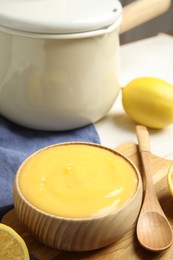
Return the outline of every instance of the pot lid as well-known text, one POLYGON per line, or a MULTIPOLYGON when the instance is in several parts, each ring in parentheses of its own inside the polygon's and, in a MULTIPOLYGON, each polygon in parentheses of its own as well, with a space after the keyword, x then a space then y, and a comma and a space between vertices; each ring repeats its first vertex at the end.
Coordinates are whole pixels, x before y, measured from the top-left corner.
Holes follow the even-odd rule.
POLYGON ((118 0, 0 0, 0 25, 9 29, 14 29, 20 31, 51 34, 54 33, 70 33, 83 32, 95 30, 107 27, 112 24, 120 17, 121 13, 121 5, 118 0))

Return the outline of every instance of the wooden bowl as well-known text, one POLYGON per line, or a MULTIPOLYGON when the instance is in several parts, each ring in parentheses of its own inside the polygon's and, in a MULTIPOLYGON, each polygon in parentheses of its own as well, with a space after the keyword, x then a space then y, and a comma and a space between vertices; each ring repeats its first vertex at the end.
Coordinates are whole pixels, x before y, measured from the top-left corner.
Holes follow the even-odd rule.
MULTIPOLYGON (((61 217, 47 213, 37 208, 28 201, 23 195, 20 188, 19 181, 23 166, 27 163, 30 158, 43 150, 38 151, 25 160, 19 168, 14 181, 14 205, 19 221, 28 231, 32 235, 39 241, 51 247, 62 250, 73 251, 84 251, 97 249, 108 245, 118 240, 132 227, 136 220, 140 209, 142 198, 142 183, 140 174, 138 170, 132 162, 124 156, 116 151, 110 149, 102 146, 90 143, 79 143, 82 144, 99 147, 99 148, 108 150, 112 153, 121 157, 133 167, 137 176, 137 188, 133 196, 123 204, 120 208, 112 210, 111 212, 92 217, 84 218, 73 218, 61 217)), ((69 145, 69 143, 56 145, 56 146, 63 145, 69 145)), ((44 148, 48 150, 51 146, 44 148)))

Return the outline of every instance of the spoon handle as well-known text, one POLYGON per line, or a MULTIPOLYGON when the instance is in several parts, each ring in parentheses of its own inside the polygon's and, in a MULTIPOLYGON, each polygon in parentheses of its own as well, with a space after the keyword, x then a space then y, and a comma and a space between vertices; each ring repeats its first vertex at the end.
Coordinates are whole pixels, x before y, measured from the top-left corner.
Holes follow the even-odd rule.
POLYGON ((153 192, 154 187, 153 184, 152 176, 151 161, 150 144, 149 138, 149 134, 147 128, 143 126, 139 125, 137 126, 136 127, 136 131, 138 140, 139 148, 140 151, 143 168, 145 180, 145 190, 147 190, 147 194, 151 192, 153 192))
MULTIPOLYGON (((152 174, 151 157, 150 147, 149 134, 147 128, 144 126, 138 125, 137 127, 136 125, 136 130, 141 157, 143 168, 143 183, 145 194, 144 205, 149 204, 153 209, 154 211, 155 207, 160 207, 155 190, 155 188, 153 182, 152 174)), ((144 206, 143 209, 145 208, 144 206)))
POLYGON ((149 208, 153 210, 158 210, 159 208, 160 214, 165 215, 158 200, 153 182, 152 172, 151 155, 150 147, 149 134, 147 128, 144 126, 138 125, 137 127, 136 125, 136 130, 139 146, 143 168, 143 179, 144 193, 145 191, 143 205, 141 211, 145 211, 149 208))
POLYGON ((150 152, 150 147, 149 134, 147 128, 141 125, 137 125, 139 126, 136 126, 136 130, 138 141, 140 152, 146 151, 150 152))

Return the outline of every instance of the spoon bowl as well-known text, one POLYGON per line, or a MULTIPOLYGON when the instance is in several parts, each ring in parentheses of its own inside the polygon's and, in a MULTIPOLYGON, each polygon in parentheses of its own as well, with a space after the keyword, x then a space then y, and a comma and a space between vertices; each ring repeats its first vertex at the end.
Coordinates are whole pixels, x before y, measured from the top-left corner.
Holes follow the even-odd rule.
POLYGON ((137 232, 138 239, 141 245, 145 247, 146 249, 154 251, 159 251, 167 249, 171 244, 172 238, 172 231, 169 224, 167 220, 164 216, 157 212, 153 211, 146 211, 146 212, 142 214, 138 221, 137 232), (153 231, 154 228, 154 233, 153 231), (153 238, 151 239, 148 238, 153 238))
POLYGON ((143 172, 145 180, 145 191, 143 204, 138 218, 137 225, 137 237, 140 244, 145 248, 152 251, 161 251, 166 249, 170 247, 172 243, 173 238, 172 229, 167 218, 166 217, 160 205, 157 197, 155 191, 152 179, 151 156, 148 131, 147 131, 146 127, 142 126, 137 126, 136 128, 139 145, 140 152, 143 166, 143 172))

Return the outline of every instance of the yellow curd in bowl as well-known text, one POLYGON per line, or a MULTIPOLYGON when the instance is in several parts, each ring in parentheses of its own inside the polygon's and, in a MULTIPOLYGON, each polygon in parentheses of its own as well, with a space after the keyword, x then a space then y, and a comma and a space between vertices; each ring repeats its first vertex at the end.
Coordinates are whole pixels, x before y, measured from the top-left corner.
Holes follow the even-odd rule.
POLYGON ((24 162, 20 168, 19 186, 22 194, 27 201, 39 209, 46 212, 57 216, 71 218, 86 218, 112 211, 112 210, 120 207, 133 196, 137 188, 138 178, 135 169, 125 158, 113 151, 99 146, 81 143, 66 143, 64 144, 51 146, 41 150, 31 156, 24 162))

